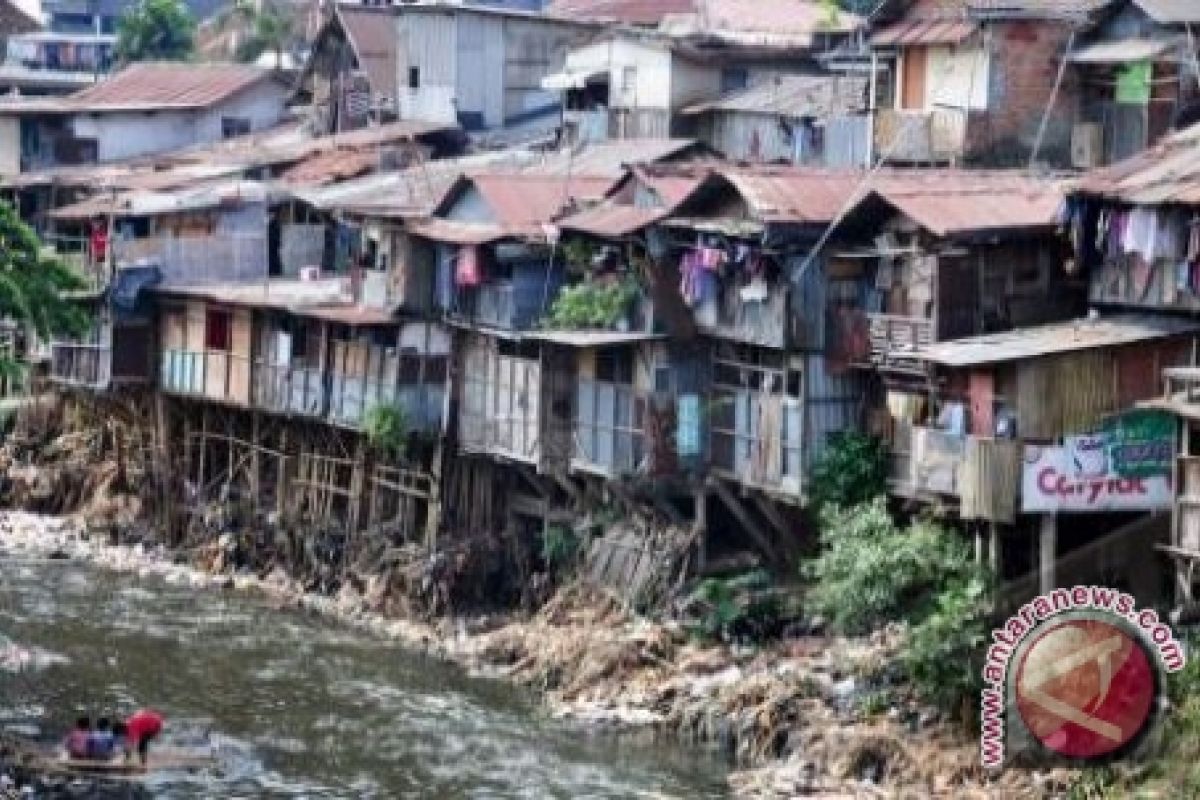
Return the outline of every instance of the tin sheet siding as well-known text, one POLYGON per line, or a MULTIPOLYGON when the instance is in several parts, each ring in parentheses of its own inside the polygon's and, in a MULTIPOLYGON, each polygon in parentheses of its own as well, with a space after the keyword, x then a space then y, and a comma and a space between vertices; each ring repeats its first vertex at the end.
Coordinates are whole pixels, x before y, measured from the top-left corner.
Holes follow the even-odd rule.
POLYGON ((859 427, 859 412, 864 391, 863 375, 857 371, 831 372, 824 354, 812 353, 805 356, 804 366, 805 398, 804 428, 802 432, 803 442, 804 475, 808 475, 815 460, 823 454, 831 434, 845 430, 859 427))
POLYGON ((567 51, 578 35, 571 29, 562 26, 527 20, 509 19, 504 22, 503 37, 495 54, 496 76, 502 77, 500 123, 520 123, 527 115, 541 113, 550 114, 560 107, 560 93, 543 90, 540 84, 543 78, 564 68, 567 51))
POLYGON ((397 59, 401 117, 443 123, 457 123, 454 100, 456 89, 457 17, 453 15, 414 13, 400 15, 397 19, 399 42, 397 59), (419 88, 410 88, 410 68, 419 69, 419 88))
POLYGON ((497 127, 503 124, 504 118, 505 55, 504 50, 504 24, 500 18, 475 15, 463 15, 459 18, 456 42, 458 63, 455 82, 458 113, 465 127, 497 127))
POLYGON ((1095 426, 1104 416, 1117 410, 1116 362, 1112 350, 1094 350, 1032 360, 1017 365, 1017 399, 1018 435, 1025 439, 1043 439, 1054 440, 1064 435, 1083 433, 1095 426))

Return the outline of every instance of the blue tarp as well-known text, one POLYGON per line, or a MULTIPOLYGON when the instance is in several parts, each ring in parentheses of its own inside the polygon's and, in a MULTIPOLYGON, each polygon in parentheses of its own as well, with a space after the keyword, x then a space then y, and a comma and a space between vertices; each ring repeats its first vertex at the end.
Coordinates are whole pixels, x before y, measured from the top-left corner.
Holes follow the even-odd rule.
POLYGON ((146 300, 145 290, 161 283, 161 272, 157 266, 139 266, 122 268, 116 271, 116 276, 110 291, 110 301, 112 307, 118 316, 133 316, 145 312, 146 300))

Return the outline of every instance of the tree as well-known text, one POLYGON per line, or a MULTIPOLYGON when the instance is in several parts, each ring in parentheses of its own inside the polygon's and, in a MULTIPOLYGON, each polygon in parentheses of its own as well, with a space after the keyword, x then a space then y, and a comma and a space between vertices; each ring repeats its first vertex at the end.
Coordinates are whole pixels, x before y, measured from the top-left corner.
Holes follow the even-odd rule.
POLYGON ((195 22, 187 8, 181 0, 141 0, 136 4, 128 8, 119 21, 116 55, 123 62, 155 60, 185 61, 193 54, 194 46, 195 22))
POLYGON ((237 0, 216 18, 214 26, 217 31, 233 31, 237 35, 235 55, 238 61, 255 62, 265 53, 273 54, 275 68, 283 68, 283 54, 292 48, 300 37, 297 28, 298 16, 295 11, 280 7, 274 3, 265 1, 256 4, 250 0, 237 0))
MULTIPOLYGON (((56 257, 46 255, 37 236, 20 218, 11 205, 0 201, 0 318, 29 325, 43 340, 55 334, 76 335, 85 331, 88 324, 88 315, 65 297, 66 293, 83 289, 87 284, 81 276, 56 257)), ((0 371, 10 375, 18 370, 17 364, 5 356, 0 356, 0 371)))

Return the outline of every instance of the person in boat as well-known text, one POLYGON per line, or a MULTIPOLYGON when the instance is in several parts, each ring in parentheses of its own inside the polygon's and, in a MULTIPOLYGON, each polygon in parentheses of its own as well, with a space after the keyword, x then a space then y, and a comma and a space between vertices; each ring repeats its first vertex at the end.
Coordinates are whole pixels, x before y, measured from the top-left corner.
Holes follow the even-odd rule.
POLYGON ((88 740, 88 757, 93 760, 107 761, 112 759, 115 753, 115 740, 111 720, 106 717, 101 717, 97 721, 95 729, 90 733, 88 740))
POLYGON ((135 749, 143 766, 147 761, 149 745, 161 732, 164 720, 161 714, 147 709, 138 710, 124 722, 125 736, 125 742, 124 747, 127 759, 135 749))
POLYGON ((73 759, 85 759, 89 757, 89 748, 92 725, 90 717, 81 715, 77 720, 73 729, 68 733, 64 745, 68 758, 73 759))

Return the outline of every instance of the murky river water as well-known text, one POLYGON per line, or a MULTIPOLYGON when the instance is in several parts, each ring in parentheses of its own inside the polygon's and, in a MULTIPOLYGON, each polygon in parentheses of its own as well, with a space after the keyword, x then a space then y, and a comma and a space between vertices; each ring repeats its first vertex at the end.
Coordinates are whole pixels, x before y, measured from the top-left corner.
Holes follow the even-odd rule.
POLYGON ((193 590, 96 570, 80 563, 27 561, 0 554, 0 637, 61 656, 38 669, 0 674, 0 725, 50 741, 66 729, 79 708, 97 713, 149 705, 167 714, 164 747, 208 743, 216 748, 216 765, 196 773, 166 772, 144 779, 153 796, 168 798, 260 797, 283 798, 546 798, 722 797, 724 771, 715 756, 583 732, 544 718, 535 707, 503 684, 467 678, 459 670, 315 617, 273 610, 258 598, 193 590))

